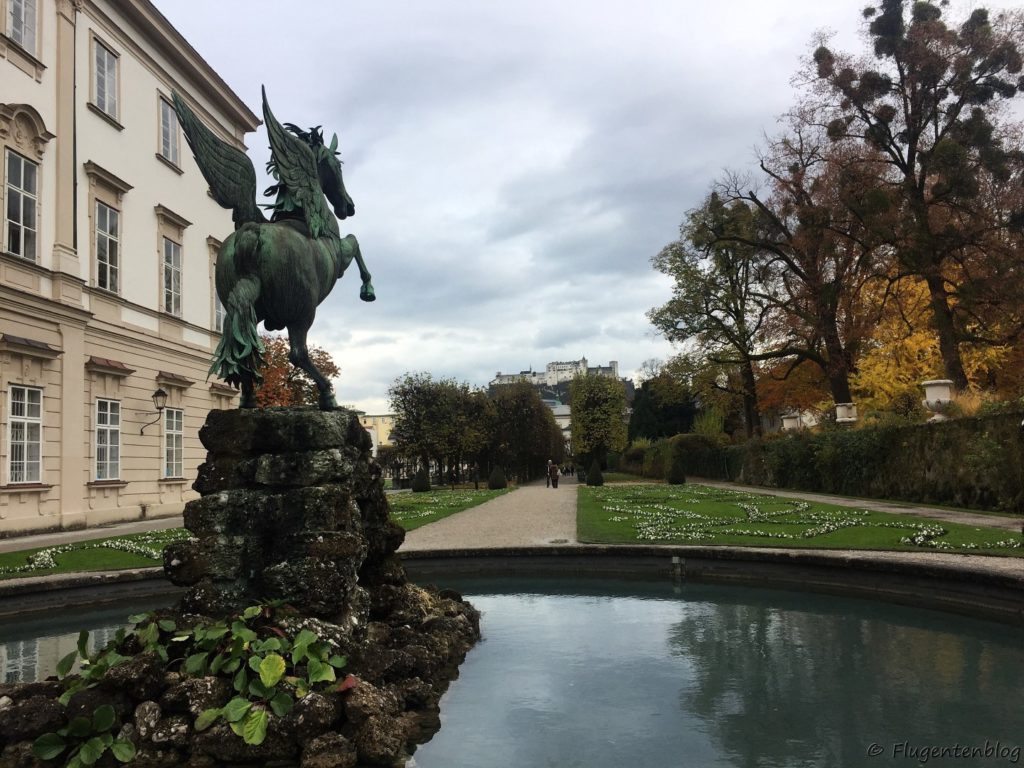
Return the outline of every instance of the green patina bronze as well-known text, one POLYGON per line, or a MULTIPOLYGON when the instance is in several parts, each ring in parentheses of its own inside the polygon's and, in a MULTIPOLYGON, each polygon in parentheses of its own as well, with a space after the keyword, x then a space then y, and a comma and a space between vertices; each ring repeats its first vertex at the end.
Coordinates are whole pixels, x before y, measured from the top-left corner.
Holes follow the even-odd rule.
POLYGON ((264 350, 256 327, 261 320, 268 330, 288 329, 291 363, 307 372, 318 385, 320 409, 336 408, 332 385, 309 360, 306 337, 318 307, 354 259, 362 280, 360 299, 370 302, 376 297, 355 236, 341 237, 337 219, 354 215, 354 205, 344 186, 335 135, 328 147, 318 126, 306 132, 291 124, 281 125, 272 114, 263 90, 263 112, 273 156, 266 168, 276 181, 264 194, 276 197, 269 222, 257 204, 255 168, 245 152, 219 139, 204 125, 176 92, 172 100, 184 133, 215 200, 223 207, 232 209, 235 231, 224 241, 216 265, 216 291, 226 311, 222 338, 215 352, 210 372, 242 390, 240 408, 255 408, 255 389, 261 382, 264 350))

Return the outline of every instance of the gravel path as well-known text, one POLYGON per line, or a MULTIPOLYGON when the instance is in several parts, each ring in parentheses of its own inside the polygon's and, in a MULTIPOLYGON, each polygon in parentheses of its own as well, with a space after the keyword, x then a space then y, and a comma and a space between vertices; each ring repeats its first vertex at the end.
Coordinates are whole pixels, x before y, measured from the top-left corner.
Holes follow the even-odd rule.
POLYGON ((543 482, 527 485, 480 505, 409 532, 402 547, 401 551, 434 550, 457 548, 497 548, 527 546, 563 545, 576 543, 576 506, 577 484, 574 478, 561 478, 558 489, 546 488, 543 482))

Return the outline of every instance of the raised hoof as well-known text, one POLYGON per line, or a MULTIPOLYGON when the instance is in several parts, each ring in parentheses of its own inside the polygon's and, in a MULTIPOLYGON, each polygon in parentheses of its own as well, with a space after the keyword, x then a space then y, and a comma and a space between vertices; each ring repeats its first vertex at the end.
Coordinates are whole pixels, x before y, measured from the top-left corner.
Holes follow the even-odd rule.
POLYGON ((360 293, 360 299, 366 302, 371 302, 375 300, 375 294, 373 286, 370 282, 367 282, 362 285, 360 293))

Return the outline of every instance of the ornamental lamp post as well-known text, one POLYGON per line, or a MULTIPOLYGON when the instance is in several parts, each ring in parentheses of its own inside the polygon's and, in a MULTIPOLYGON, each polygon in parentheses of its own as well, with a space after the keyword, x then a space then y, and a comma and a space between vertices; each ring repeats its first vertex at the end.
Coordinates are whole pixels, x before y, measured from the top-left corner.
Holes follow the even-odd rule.
MULTIPOLYGON (((143 425, 140 429, 140 435, 144 434, 145 428, 154 424, 159 420, 163 411, 167 404, 168 394, 163 388, 158 388, 151 395, 155 409, 156 417, 154 420, 143 425)), ((152 412, 141 412, 144 413, 154 413, 152 412)))
POLYGON ((923 381, 921 385, 925 391, 925 398, 922 402, 923 407, 934 415, 928 419, 929 423, 945 421, 949 418, 945 414, 951 406, 953 397, 953 382, 947 379, 923 381))

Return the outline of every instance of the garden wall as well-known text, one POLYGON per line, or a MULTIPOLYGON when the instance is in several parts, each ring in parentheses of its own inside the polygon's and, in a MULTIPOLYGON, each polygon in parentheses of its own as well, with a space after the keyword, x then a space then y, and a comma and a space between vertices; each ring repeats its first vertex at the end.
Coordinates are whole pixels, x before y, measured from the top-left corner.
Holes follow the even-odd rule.
POLYGON ((726 447, 700 435, 684 434, 657 441, 647 447, 631 447, 624 452, 620 461, 622 470, 655 478, 665 478, 673 450, 680 453, 687 475, 779 488, 1024 513, 1024 431, 1021 427, 1023 412, 1005 412, 972 418, 964 418, 933 424, 848 429, 832 427, 819 432, 798 432, 772 436, 726 447))

